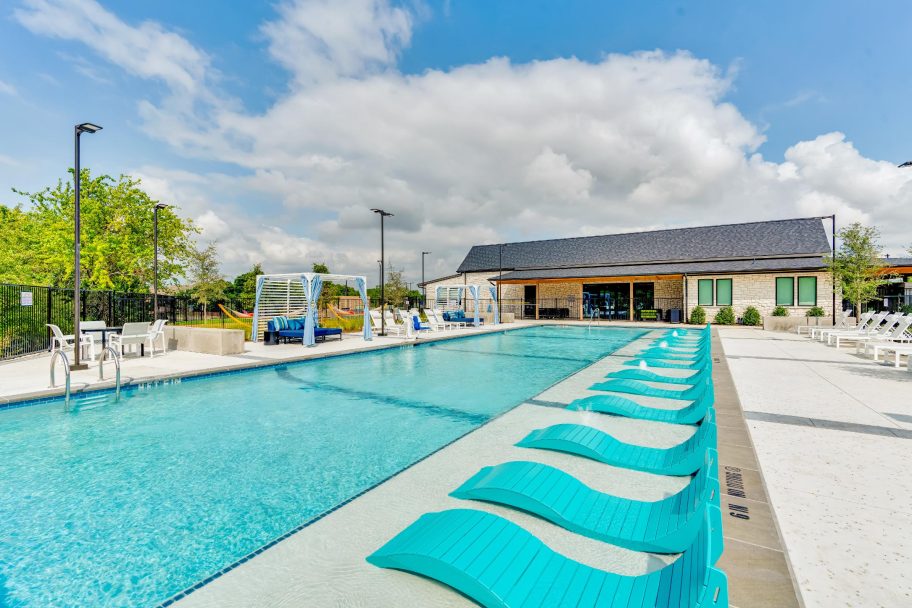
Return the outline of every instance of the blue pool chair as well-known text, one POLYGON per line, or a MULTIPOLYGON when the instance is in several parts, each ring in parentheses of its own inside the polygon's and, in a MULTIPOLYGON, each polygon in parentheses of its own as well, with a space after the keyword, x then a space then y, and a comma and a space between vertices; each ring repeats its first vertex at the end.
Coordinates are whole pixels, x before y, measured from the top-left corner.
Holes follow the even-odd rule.
POLYGON ((610 392, 669 399, 694 401, 698 400, 706 393, 713 395, 713 383, 711 377, 703 376, 698 382, 689 388, 683 389, 673 389, 657 388, 638 380, 614 379, 596 383, 589 387, 589 390, 610 392))
POLYGON ((706 416, 713 403, 712 390, 706 390, 699 398, 683 408, 677 409, 668 409, 658 408, 641 405, 630 399, 616 395, 596 395, 576 400, 567 406, 568 410, 590 411, 627 417, 676 424, 695 424, 706 416))
POLYGON ((712 371, 710 366, 705 366, 695 373, 685 377, 678 377, 662 375, 647 369, 624 369, 609 373, 606 377, 612 379, 621 379, 634 380, 681 385, 694 385, 704 379, 711 378, 712 371))
MULTIPOLYGON (((713 410, 709 410, 693 435, 685 441, 670 448, 656 448, 625 443, 598 429, 581 424, 560 424, 533 431, 515 445, 522 447, 559 451, 584 457, 610 465, 662 475, 692 475, 706 463, 706 452, 717 445, 717 430, 713 420, 713 410)), ((717 459, 712 454, 709 461, 715 468, 717 459)))
POLYGON ((590 567, 558 554, 525 529, 497 515, 470 509, 457 509, 425 514, 367 558, 372 565, 415 573, 442 582, 487 608, 520 608, 526 606, 557 607, 698 608, 724 608, 728 606, 727 580, 723 572, 713 567, 722 552, 721 516, 718 507, 706 506, 701 529, 693 545, 676 561, 660 570, 637 576, 625 576, 590 567))
POLYGON ((699 361, 709 358, 711 353, 709 347, 691 352, 680 352, 667 348, 650 348, 639 352, 636 356, 640 357, 673 360, 688 360, 699 361))
POLYGON ((646 357, 638 356, 637 358, 624 362, 624 366, 678 369, 683 369, 698 370, 708 366, 711 367, 712 363, 712 359, 708 357, 702 359, 695 362, 669 360, 653 357, 646 357))
POLYGON ((647 502, 618 497, 592 489, 575 477, 549 465, 525 461, 512 461, 482 469, 450 494, 454 497, 502 504, 534 514, 575 533, 633 550, 657 553, 680 553, 692 545, 701 527, 704 507, 707 503, 719 505, 719 481, 709 477, 709 466, 704 466, 681 491, 658 501, 647 502))

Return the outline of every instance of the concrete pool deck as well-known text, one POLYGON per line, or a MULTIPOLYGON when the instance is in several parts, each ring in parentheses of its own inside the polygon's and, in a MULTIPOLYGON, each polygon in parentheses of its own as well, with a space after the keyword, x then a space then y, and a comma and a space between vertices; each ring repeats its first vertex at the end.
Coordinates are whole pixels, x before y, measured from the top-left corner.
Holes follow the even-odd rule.
POLYGON ((898 607, 912 605, 912 581, 909 576, 912 559, 912 399, 912 373, 856 355, 853 348, 835 349, 794 334, 722 327, 719 335, 761 468, 805 607, 860 606, 898 607))
MULTIPOLYGON (((266 346, 261 342, 245 342, 245 352, 235 355, 218 355, 172 350, 162 355, 140 357, 130 354, 122 358, 121 378, 122 386, 154 380, 163 380, 212 373, 361 352, 443 339, 448 339, 533 326, 541 323, 520 321, 515 323, 475 328, 467 328, 423 334, 419 340, 407 340, 401 337, 375 335, 372 341, 364 341, 360 335, 344 334, 342 340, 331 340, 320 342, 313 348, 305 348, 299 343, 266 346)), ((0 363, 0 406, 17 401, 58 396, 63 395, 64 372, 61 364, 57 363, 55 388, 49 388, 49 374, 50 354, 44 354, 0 363)), ((115 367, 113 361, 106 361, 104 372, 105 380, 99 380, 98 363, 90 363, 89 369, 71 372, 71 391, 73 395, 114 386, 115 367)))

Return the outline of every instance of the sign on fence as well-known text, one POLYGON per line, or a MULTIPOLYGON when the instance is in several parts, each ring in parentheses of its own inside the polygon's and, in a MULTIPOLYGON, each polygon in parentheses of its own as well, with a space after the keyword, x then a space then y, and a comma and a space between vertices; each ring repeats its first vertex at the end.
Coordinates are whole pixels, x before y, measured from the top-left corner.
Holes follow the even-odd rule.
POLYGON ((30 291, 24 291, 20 293, 20 306, 33 306, 33 293, 30 291))

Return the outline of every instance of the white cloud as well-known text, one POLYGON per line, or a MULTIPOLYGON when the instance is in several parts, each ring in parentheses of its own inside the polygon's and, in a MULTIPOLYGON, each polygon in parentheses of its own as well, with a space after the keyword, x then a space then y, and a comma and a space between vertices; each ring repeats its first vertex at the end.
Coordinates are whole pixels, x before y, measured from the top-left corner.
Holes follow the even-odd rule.
POLYGON ((406 10, 392 6, 388 0, 285 0, 277 5, 278 19, 264 23, 260 30, 269 40, 269 51, 272 57, 291 72, 298 83, 309 83, 342 76, 360 76, 366 72, 390 67, 394 64, 400 50, 410 42, 412 18, 406 10))
MULTIPOLYGON (((306 268, 314 261, 327 261, 333 270, 373 275, 379 250, 378 220, 368 209, 380 206, 396 214, 387 221, 387 255, 415 279, 420 267, 420 250, 433 250, 427 275, 452 273, 471 244, 504 240, 595 234, 665 226, 690 225, 837 213, 841 224, 857 218, 881 225, 885 244, 897 252, 907 245, 912 195, 912 171, 863 157, 841 133, 830 133, 791 146, 783 163, 771 162, 756 152, 764 140, 760 130, 724 99, 734 76, 686 53, 648 52, 607 56, 596 62, 562 58, 516 65, 506 58, 405 76, 394 68, 397 56, 410 39, 416 18, 385 0, 282 2, 276 19, 261 26, 271 55, 293 74, 288 91, 262 113, 246 113, 231 102, 209 101, 216 79, 208 54, 159 25, 128 26, 87 0, 67 0, 88 8, 100 30, 120 38, 139 37, 133 43, 85 42, 131 73, 165 82, 171 92, 164 100, 141 100, 140 114, 149 125, 173 127, 170 143, 179 149, 240 168, 242 175, 197 174, 160 167, 143 167, 146 184, 182 206, 218 239, 230 270, 260 260, 276 271, 306 268), (151 68, 133 65, 132 54, 167 42, 176 44, 151 68), (212 110, 198 117, 199 103, 210 104, 212 110), (195 99, 188 108, 175 100, 195 99)), ((37 32, 83 40, 68 24, 48 23, 47 6, 64 4, 64 0, 30 0, 29 7, 45 17, 23 20, 37 32)))
POLYGON ((4 81, 0 80, 0 94, 15 96, 18 94, 16 88, 12 85, 4 81))

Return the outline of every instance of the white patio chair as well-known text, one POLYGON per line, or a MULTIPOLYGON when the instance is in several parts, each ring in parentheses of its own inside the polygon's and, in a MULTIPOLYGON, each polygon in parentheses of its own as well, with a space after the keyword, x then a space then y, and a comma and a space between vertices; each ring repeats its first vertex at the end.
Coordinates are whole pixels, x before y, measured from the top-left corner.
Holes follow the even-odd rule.
POLYGON ((895 368, 900 368, 901 364, 901 355, 908 355, 908 369, 912 373, 912 344, 906 343, 885 343, 872 346, 874 353, 875 360, 877 361, 878 353, 883 352, 886 360, 886 353, 893 353, 893 363, 895 368))
POLYGON ((150 351, 154 349, 154 345, 157 340, 161 342, 161 350, 162 354, 166 354, 166 342, 164 330, 164 326, 169 321, 166 319, 159 319, 154 321, 150 329, 150 338, 151 336, 150 345, 150 351))
POLYGON ((885 316, 883 324, 876 325, 872 325, 870 329, 857 332, 835 332, 828 335, 827 340, 828 344, 832 344, 834 339, 836 348, 839 349, 841 341, 856 342, 860 339, 869 338, 880 339, 888 335, 898 322, 901 315, 897 314, 889 314, 885 316))
POLYGON ((900 343, 907 343, 912 342, 912 333, 909 329, 912 324, 912 315, 906 315, 900 317, 894 327, 881 336, 865 336, 856 338, 856 354, 859 354, 863 345, 865 356, 873 347, 874 356, 874 360, 878 361, 878 346, 900 343))
POLYGON ((799 325, 796 330, 797 334, 801 336, 804 330, 812 340, 816 332, 817 331, 823 329, 848 329, 848 321, 851 311, 850 309, 846 309, 839 312, 836 318, 834 325, 826 328, 816 325, 799 325))
POLYGON ((830 344, 830 337, 836 334, 853 335, 869 333, 879 327, 881 323, 889 313, 885 312, 876 313, 871 311, 861 315, 856 326, 850 329, 827 329, 817 332, 816 336, 821 341, 825 341, 830 344))
POLYGON ((463 328, 467 327, 467 323, 459 321, 445 321, 443 316, 443 312, 438 309, 434 309, 434 313, 437 315, 441 322, 446 322, 451 326, 457 328, 463 328))
POLYGON ((136 322, 132 323, 125 323, 120 334, 114 334, 110 337, 109 342, 117 350, 123 352, 128 347, 132 347, 148 345, 150 358, 154 357, 152 342, 151 328, 149 323, 141 322, 136 322))
POLYGON ((442 320, 442 318, 433 310, 429 309, 425 309, 425 314, 428 320, 428 323, 431 328, 436 331, 445 331, 452 328, 453 324, 442 320))
MULTIPOLYGON (((69 350, 74 350, 76 340, 74 335, 64 335, 58 325, 50 324, 46 324, 52 330, 51 345, 51 351, 58 350, 66 351, 69 350)), ((88 357, 90 361, 95 361, 96 353, 94 336, 86 334, 80 334, 79 347, 84 351, 88 350, 88 357)))
MULTIPOLYGON (((403 336, 406 334, 404 325, 399 325, 387 318, 385 325, 386 332, 391 333, 397 336, 403 336)), ((369 314, 371 319, 371 323, 374 330, 379 333, 383 330, 381 311, 371 310, 369 314)), ((391 313, 388 317, 392 317, 391 313)))

